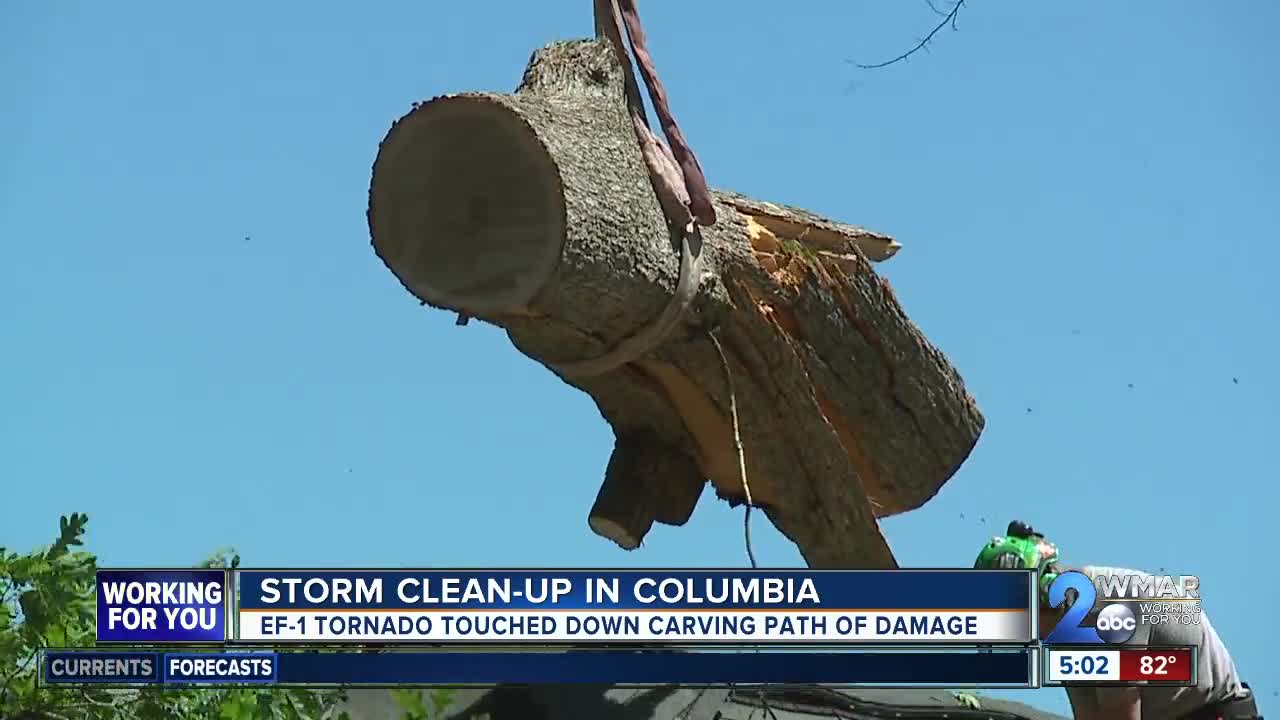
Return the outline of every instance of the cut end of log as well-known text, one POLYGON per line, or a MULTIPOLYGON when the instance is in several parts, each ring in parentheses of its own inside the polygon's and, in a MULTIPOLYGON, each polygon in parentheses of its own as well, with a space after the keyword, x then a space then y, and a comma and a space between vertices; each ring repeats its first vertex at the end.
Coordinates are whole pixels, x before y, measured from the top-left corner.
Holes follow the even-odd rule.
POLYGON ((628 550, 636 549, 656 522, 671 525, 682 525, 689 519, 706 484, 706 480, 695 462, 679 450, 662 441, 656 434, 643 430, 629 430, 618 433, 605 477, 589 516, 588 523, 593 532, 628 550))
POLYGON ((558 169, 536 135, 515 112, 489 96, 461 95, 438 98, 419 106, 394 126, 380 148, 372 177, 369 225, 377 253, 411 293, 432 305, 479 314, 505 313, 527 306, 557 268, 565 234, 565 205, 558 169))
POLYGON ((588 518, 588 523, 592 531, 597 535, 612 541, 623 549, 628 551, 637 549, 641 545, 642 535, 638 535, 614 520, 600 516, 593 515, 588 518))

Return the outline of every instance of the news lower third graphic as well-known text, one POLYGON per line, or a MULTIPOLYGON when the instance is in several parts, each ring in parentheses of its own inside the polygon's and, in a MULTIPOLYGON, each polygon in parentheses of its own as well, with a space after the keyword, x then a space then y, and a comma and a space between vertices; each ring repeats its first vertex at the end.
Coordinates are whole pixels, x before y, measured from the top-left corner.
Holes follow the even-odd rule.
POLYGON ((1047 645, 1078 644, 1105 644, 1118 645, 1130 642, 1141 628, 1167 624, 1198 625, 1201 621, 1199 577, 1190 575, 1100 574, 1093 579, 1077 571, 1069 571, 1057 576, 1049 588, 1049 602, 1054 607, 1067 607, 1063 617, 1044 641, 1047 645), (1092 613, 1095 619, 1087 620, 1092 613))
POLYGON ((1043 666, 1034 628, 1037 577, 1029 570, 866 570, 370 569, 124 569, 97 572, 97 638, 106 648, 49 650, 41 655, 41 679, 47 685, 327 685, 487 685, 504 682, 664 684, 823 683, 862 687, 1037 687, 1043 666), (383 650, 367 652, 370 642, 383 650))
POLYGON ((720 650, 679 651, 670 649, 551 651, 531 648, 523 651, 394 651, 377 653, 355 650, 269 652, 236 650, 213 652, 110 652, 91 650, 51 650, 43 652, 41 682, 48 687, 163 685, 390 686, 486 686, 502 684, 591 683, 637 686, 671 685, 714 686, 733 684, 824 684, 854 687, 979 687, 1028 688, 1037 685, 1038 650, 1025 647, 983 653, 973 649, 905 650, 901 649, 724 651, 720 650))
POLYGON ((98 642, 143 644, 304 643, 580 644, 630 642, 701 644, 811 644, 894 643, 1017 644, 1033 642, 1031 605, 1035 574, 1028 571, 945 570, 856 571, 764 570, 296 570, 162 570, 99 570, 98 575, 98 642))

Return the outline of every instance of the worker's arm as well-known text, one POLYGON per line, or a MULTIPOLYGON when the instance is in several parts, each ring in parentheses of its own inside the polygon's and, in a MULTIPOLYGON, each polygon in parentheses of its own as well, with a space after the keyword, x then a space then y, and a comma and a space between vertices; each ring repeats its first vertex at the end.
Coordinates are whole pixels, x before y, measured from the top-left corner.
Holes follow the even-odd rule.
POLYGON ((1098 711, 1095 720, 1141 720, 1141 697, 1140 690, 1135 687, 1119 687, 1113 688, 1107 687, 1097 689, 1098 711))
POLYGON ((1092 686, 1068 686, 1066 689, 1074 720, 1141 720, 1140 694, 1136 688, 1112 688, 1092 686))
POLYGON ((1071 707, 1073 720, 1097 720, 1096 705, 1092 687, 1074 687, 1068 686, 1066 689, 1069 702, 1071 707))

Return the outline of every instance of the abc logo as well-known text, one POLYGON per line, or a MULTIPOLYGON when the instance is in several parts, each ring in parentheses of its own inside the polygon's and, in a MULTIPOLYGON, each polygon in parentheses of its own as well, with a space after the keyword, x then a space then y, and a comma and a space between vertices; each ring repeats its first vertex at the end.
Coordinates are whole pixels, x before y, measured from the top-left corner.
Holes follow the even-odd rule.
POLYGON ((1135 635, 1137 624, 1134 613, 1126 604, 1110 604, 1102 609, 1097 616, 1096 627, 1098 634, 1103 641, 1112 644, 1124 643, 1135 635))

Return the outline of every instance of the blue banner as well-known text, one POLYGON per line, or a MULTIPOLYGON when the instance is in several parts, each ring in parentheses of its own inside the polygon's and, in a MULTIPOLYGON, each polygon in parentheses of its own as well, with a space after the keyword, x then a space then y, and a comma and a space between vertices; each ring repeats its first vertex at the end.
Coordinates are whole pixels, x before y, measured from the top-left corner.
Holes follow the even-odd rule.
POLYGON ((163 682, 173 684, 196 684, 219 683, 250 684, 271 683, 277 680, 277 654, 268 652, 233 653, 223 652, 219 653, 169 653, 163 657, 163 682))
POLYGON ((66 684, 78 685, 93 684, 150 684, 159 682, 161 678, 161 654, 151 652, 112 652, 77 650, 49 651, 44 654, 42 665, 44 682, 51 685, 66 684))
POLYGON ((43 661, 45 683, 52 685, 77 685, 89 683, 246 684, 309 685, 440 686, 518 684, 720 685, 735 684, 820 684, 854 686, 932 685, 941 686, 1023 687, 1032 685, 1034 650, 894 651, 695 652, 608 649, 559 652, 395 652, 391 653, 337 652, 106 653, 97 651, 48 651, 43 661), (125 656, 150 658, 147 673, 111 662, 125 656))
POLYGON ((228 607, 227 574, 223 569, 97 570, 97 642, 102 643, 173 644, 224 643, 227 639, 227 611, 228 607))
POLYGON ((999 610, 1028 611, 1032 600, 1030 572, 1017 571, 951 570, 835 571, 794 570, 421 570, 236 570, 240 609, 249 611, 318 610, 411 610, 434 609, 469 610, 728 610, 999 610))

